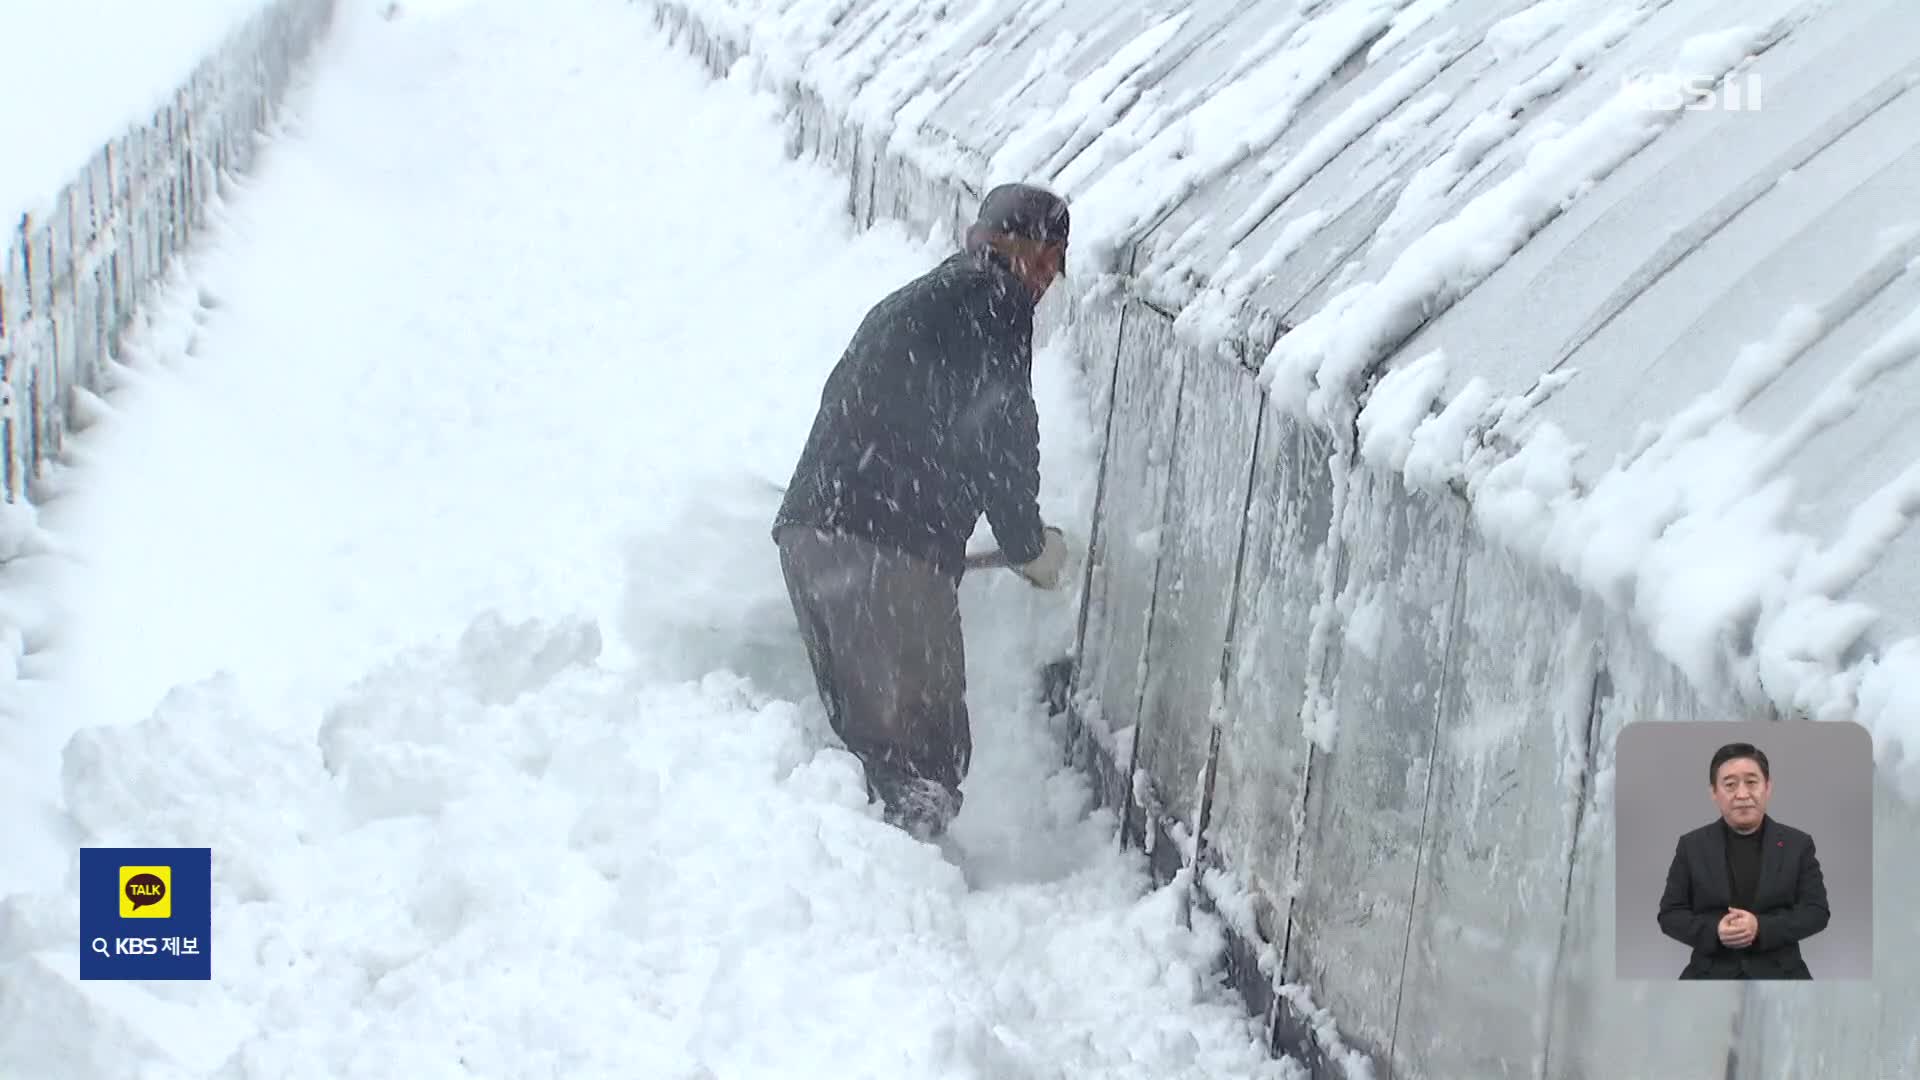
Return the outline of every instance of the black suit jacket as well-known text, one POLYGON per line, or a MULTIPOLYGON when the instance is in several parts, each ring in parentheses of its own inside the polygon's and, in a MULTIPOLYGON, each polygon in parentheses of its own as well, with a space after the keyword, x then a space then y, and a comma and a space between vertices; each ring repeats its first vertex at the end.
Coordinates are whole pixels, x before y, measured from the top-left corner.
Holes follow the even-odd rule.
POLYGON ((1732 902, 1724 824, 1719 820, 1684 834, 1678 841, 1660 904, 1658 922, 1664 934, 1692 948, 1692 956, 1679 977, 1683 979, 1812 979, 1797 943, 1827 927, 1830 915, 1824 881, 1811 835, 1768 818, 1763 818, 1760 871, 1752 910, 1759 923, 1757 938, 1745 949, 1733 949, 1719 942, 1717 926, 1732 902))

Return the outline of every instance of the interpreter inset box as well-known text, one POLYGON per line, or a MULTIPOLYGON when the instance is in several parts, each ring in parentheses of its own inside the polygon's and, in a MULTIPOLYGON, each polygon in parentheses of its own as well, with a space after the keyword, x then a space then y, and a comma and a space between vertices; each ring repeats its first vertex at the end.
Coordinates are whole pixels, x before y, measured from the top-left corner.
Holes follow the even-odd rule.
POLYGON ((1629 723, 1621 730, 1615 756, 1616 973, 1620 978, 1771 980, 1866 979, 1872 976, 1872 748, 1869 733, 1852 722, 1648 722, 1629 723))
POLYGON ((209 848, 84 848, 80 850, 80 978, 84 980, 207 980, 211 978, 211 853, 209 848))

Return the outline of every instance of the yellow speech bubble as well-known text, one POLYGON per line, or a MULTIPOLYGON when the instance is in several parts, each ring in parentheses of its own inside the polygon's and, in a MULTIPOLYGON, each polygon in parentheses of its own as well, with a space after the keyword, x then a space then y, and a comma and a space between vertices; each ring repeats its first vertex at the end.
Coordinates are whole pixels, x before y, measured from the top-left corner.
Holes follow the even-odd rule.
POLYGON ((120 915, 124 918, 170 918, 172 905, 171 866, 121 866, 119 873, 120 895, 120 915))

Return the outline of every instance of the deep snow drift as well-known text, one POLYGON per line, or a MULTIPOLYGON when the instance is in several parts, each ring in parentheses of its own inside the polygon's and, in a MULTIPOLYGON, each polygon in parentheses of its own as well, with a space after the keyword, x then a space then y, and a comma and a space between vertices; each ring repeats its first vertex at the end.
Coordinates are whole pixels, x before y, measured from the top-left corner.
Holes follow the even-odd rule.
MULTIPOLYGON (((771 103, 706 77, 658 39, 643 10, 607 0, 532 12, 523 4, 405 6, 392 22, 347 2, 290 124, 141 330, 98 422, 78 438, 33 554, 7 565, 7 600, 35 629, 1 729, 14 831, 0 874, 0 1075, 76 1077, 1200 1077, 1289 1075, 1210 974, 1221 938, 1202 913, 1183 930, 1177 890, 1150 892, 1137 853, 1120 853, 1034 704, 1034 668, 1070 641, 1074 597, 1038 594, 1004 572, 968 582, 964 597, 977 751, 957 835, 969 875, 878 820, 814 703, 766 527, 826 371, 867 306, 943 253, 896 231, 850 236, 833 175, 784 160, 771 103), (215 895, 212 984, 78 983, 75 846, 212 845, 215 895)), ((1064 353, 1046 348, 1037 362, 1049 515, 1078 527, 1090 502, 1092 433, 1064 353)))

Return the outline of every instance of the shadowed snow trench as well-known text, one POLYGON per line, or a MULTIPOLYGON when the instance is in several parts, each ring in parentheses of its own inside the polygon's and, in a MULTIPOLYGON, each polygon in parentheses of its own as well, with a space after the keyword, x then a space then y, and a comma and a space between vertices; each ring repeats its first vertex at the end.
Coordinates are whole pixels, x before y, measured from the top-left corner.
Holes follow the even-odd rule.
MULTIPOLYGON (((18 824, 0 900, 0 1074, 74 1077, 1143 1078, 1285 1076, 1214 975, 1222 940, 1205 915, 1181 929, 1175 894, 1155 891, 1061 756, 1034 693, 1035 668, 1070 639, 1072 596, 1037 593, 1002 571, 969 580, 963 593, 977 757, 955 832, 973 888, 938 851, 882 824, 816 704, 766 530, 826 374, 866 308, 945 253, 895 229, 853 234, 836 177, 785 157, 773 105, 741 84, 713 82, 659 37, 643 7, 615 2, 502 3, 343 5, 282 130, 133 335, 99 421, 77 436, 40 516, 39 552, 10 564, 11 587, 50 612, 9 702, 7 810, 18 824), (78 982, 75 846, 211 846, 215 865, 211 983, 78 982)), ((1083 521, 1092 489, 1094 441, 1067 356, 1050 344, 1036 358, 1048 516, 1083 521)))

